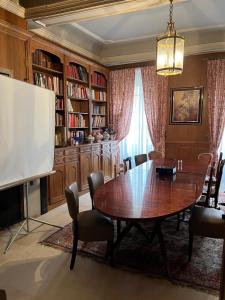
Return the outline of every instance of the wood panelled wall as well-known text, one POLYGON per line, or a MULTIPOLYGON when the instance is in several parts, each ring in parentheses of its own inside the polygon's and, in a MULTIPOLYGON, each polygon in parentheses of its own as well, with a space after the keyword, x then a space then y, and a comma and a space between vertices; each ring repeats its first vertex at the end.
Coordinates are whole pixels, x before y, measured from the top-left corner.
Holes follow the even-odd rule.
POLYGON ((168 113, 166 133, 166 157, 181 159, 187 159, 196 158, 199 153, 209 151, 209 130, 208 117, 207 94, 207 63, 208 59, 214 59, 218 57, 222 57, 224 53, 217 53, 213 54, 196 55, 185 57, 184 62, 184 69, 182 75, 174 76, 169 77, 168 108, 168 113), (170 95, 170 88, 189 87, 200 87, 201 85, 204 89, 203 99, 202 116, 202 120, 201 124, 191 125, 175 125, 169 123, 170 117, 171 102, 170 95))

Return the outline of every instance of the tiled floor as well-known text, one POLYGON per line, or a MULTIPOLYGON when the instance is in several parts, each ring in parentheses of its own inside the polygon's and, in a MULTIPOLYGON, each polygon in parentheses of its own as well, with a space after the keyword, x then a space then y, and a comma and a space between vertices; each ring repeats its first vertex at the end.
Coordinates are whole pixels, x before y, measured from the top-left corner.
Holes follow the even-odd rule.
MULTIPOLYGON (((52 227, 44 225, 35 230, 27 236, 19 239, 15 242, 7 254, 3 254, 5 247, 10 236, 7 230, 0 232, 0 289, 4 288, 7 292, 8 300, 105 300, 135 300, 147 299, 174 300, 214 300, 219 297, 214 296, 189 288, 177 286, 166 280, 150 278, 140 274, 132 273, 98 263, 88 258, 82 257, 78 255, 76 263, 75 270, 69 271, 70 254, 37 243, 56 230, 52 227)), ((42 218, 58 225, 64 225, 70 222, 66 205, 63 205, 42 216, 42 218)), ((90 197, 83 195, 80 200, 82 209, 86 209, 90 207, 90 197)))

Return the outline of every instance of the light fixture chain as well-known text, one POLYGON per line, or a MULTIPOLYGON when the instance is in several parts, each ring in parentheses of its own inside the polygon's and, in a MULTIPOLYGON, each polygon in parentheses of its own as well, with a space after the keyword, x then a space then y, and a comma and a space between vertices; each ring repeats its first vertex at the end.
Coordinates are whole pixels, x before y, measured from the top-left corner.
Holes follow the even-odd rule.
POLYGON ((169 23, 172 24, 173 20, 173 0, 170 0, 169 15, 169 23))

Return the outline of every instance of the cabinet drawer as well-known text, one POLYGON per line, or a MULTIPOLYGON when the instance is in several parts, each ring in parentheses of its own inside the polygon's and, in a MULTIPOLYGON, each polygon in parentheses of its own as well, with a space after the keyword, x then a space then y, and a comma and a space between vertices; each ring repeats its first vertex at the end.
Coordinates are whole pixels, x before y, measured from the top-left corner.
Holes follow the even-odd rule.
POLYGON ((64 152, 65 156, 72 155, 76 155, 78 153, 78 149, 76 148, 72 149, 66 149, 64 152))
POLYGON ((57 165, 65 163, 64 162, 64 157, 62 156, 56 156, 54 160, 54 165, 57 165))
POLYGON ((76 161, 77 161, 79 160, 79 156, 77 155, 71 155, 69 156, 65 156, 64 159, 65 162, 76 161))
POLYGON ((64 150, 62 149, 56 149, 54 155, 55 153, 55 159, 56 157, 60 157, 64 156, 64 150))
POLYGON ((87 145, 83 146, 80 146, 80 153, 86 152, 90 152, 91 150, 91 146, 89 145, 85 146, 87 145))

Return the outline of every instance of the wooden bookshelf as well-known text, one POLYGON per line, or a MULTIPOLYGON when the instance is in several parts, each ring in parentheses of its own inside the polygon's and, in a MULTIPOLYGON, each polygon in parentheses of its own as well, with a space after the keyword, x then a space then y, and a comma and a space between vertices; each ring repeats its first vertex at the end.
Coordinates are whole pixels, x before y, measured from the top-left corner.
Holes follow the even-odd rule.
POLYGON ((90 93, 89 86, 89 68, 88 66, 77 61, 72 58, 67 58, 65 70, 66 74, 66 84, 67 106, 67 141, 69 145, 76 145, 85 143, 86 138, 90 132, 90 116, 89 104, 90 100, 89 97, 90 93))
POLYGON ((92 107, 91 124, 93 133, 97 130, 104 131, 108 124, 108 117, 107 119, 108 111, 107 102, 108 98, 107 91, 107 79, 106 75, 102 72, 102 70, 97 69, 93 69, 91 73, 91 91, 92 107))
POLYGON ((50 52, 37 48, 39 49, 33 49, 32 54, 32 65, 33 83, 41 87, 49 89, 55 92, 56 96, 55 109, 55 144, 57 147, 63 145, 65 141, 65 135, 64 131, 65 125, 65 112, 64 89, 64 81, 63 64, 58 56, 50 52))

